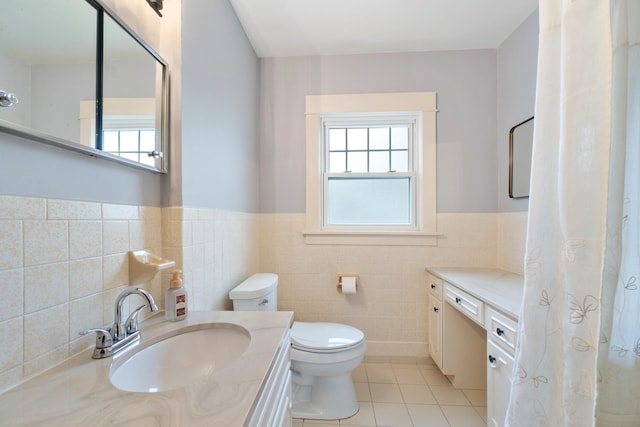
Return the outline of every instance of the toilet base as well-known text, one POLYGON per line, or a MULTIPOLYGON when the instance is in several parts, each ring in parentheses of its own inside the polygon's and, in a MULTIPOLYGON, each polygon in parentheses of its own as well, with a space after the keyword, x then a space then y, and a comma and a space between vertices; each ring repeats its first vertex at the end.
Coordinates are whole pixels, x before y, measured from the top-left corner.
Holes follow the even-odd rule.
POLYGON ((336 420, 351 417, 358 412, 359 406, 350 373, 333 376, 324 376, 310 377, 293 372, 293 398, 292 417, 299 418, 325 420, 336 420), (308 382, 312 379, 311 384, 308 382))

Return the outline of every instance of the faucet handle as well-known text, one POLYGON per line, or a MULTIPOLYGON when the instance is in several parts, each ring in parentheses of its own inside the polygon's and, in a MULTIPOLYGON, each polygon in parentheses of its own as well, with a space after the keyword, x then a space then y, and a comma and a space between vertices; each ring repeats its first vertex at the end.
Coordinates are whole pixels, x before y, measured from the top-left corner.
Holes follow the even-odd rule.
POLYGON ((130 314, 125 322, 125 330, 127 335, 134 334, 132 333, 138 332, 138 315, 143 309, 147 307, 147 305, 142 305, 137 308, 130 314))
POLYGON ((113 345, 113 339, 110 331, 106 329, 102 328, 93 328, 86 330, 79 332, 80 335, 86 335, 95 332, 96 334, 96 349, 102 349, 107 348, 113 345))

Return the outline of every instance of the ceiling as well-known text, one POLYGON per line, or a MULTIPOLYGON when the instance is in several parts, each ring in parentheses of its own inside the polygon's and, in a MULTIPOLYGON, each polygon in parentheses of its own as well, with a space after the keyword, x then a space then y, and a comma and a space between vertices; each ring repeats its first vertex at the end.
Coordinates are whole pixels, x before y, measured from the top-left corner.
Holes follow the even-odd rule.
POLYGON ((538 6, 538 0, 270 0, 230 0, 249 39, 259 57, 274 57, 403 52, 497 48, 538 6))

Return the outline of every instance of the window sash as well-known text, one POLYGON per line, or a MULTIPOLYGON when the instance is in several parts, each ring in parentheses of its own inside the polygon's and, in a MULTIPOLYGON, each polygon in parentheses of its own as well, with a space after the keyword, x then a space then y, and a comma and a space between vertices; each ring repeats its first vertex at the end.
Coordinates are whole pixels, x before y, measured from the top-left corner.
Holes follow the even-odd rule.
POLYGON ((333 115, 326 115, 321 118, 323 131, 321 142, 323 155, 321 168, 323 177, 322 192, 322 215, 321 222, 323 230, 332 231, 339 230, 368 231, 418 231, 418 210, 417 201, 418 181, 416 171, 415 159, 417 135, 417 118, 415 113, 398 114, 394 113, 382 113, 374 115, 355 114, 333 115), (368 223, 370 222, 340 224, 331 222, 330 214, 336 211, 330 211, 329 181, 333 179, 349 180, 378 179, 384 180, 395 179, 407 179, 409 184, 407 209, 409 220, 405 223, 368 223), (371 153, 385 151, 389 153, 390 159, 394 152, 403 151, 407 153, 407 172, 396 172, 391 170, 383 172, 330 172, 330 155, 341 150, 330 150, 329 136, 331 129, 361 129, 404 127, 408 130, 407 150, 399 150, 391 148, 391 140, 388 150, 372 149, 368 140, 366 149, 356 150, 348 150, 348 145, 343 152, 350 153, 366 153, 367 159, 367 170, 371 167, 369 157, 371 153))
MULTIPOLYGON (((323 214, 322 227, 324 230, 339 231, 351 230, 356 231, 415 231, 418 229, 417 218, 416 190, 417 174, 413 172, 402 173, 391 172, 387 173, 325 173, 323 177, 323 214), (330 221, 335 214, 336 210, 330 211, 330 194, 329 189, 331 180, 341 181, 355 180, 375 180, 377 179, 384 181, 395 180, 407 182, 408 190, 406 195, 408 205, 406 210, 409 220, 405 222, 394 222, 372 221, 332 223, 330 221)), ((369 202, 365 199, 360 201, 365 203, 369 202)), ((382 203, 387 203, 389 200, 383 200, 382 203)))

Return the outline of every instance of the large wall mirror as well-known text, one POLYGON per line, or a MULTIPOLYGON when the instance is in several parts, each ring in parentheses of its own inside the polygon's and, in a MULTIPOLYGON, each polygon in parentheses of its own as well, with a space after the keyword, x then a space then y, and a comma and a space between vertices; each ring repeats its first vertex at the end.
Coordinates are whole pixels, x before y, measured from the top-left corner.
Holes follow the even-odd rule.
POLYGON ((523 198, 529 196, 533 140, 534 122, 533 117, 511 128, 509 135, 509 197, 514 198, 523 198))
POLYGON ((2 22, 0 29, 0 131, 156 172, 167 172, 168 124, 168 71, 166 62, 123 22, 101 0, 1 0, 0 7, 2 22))

